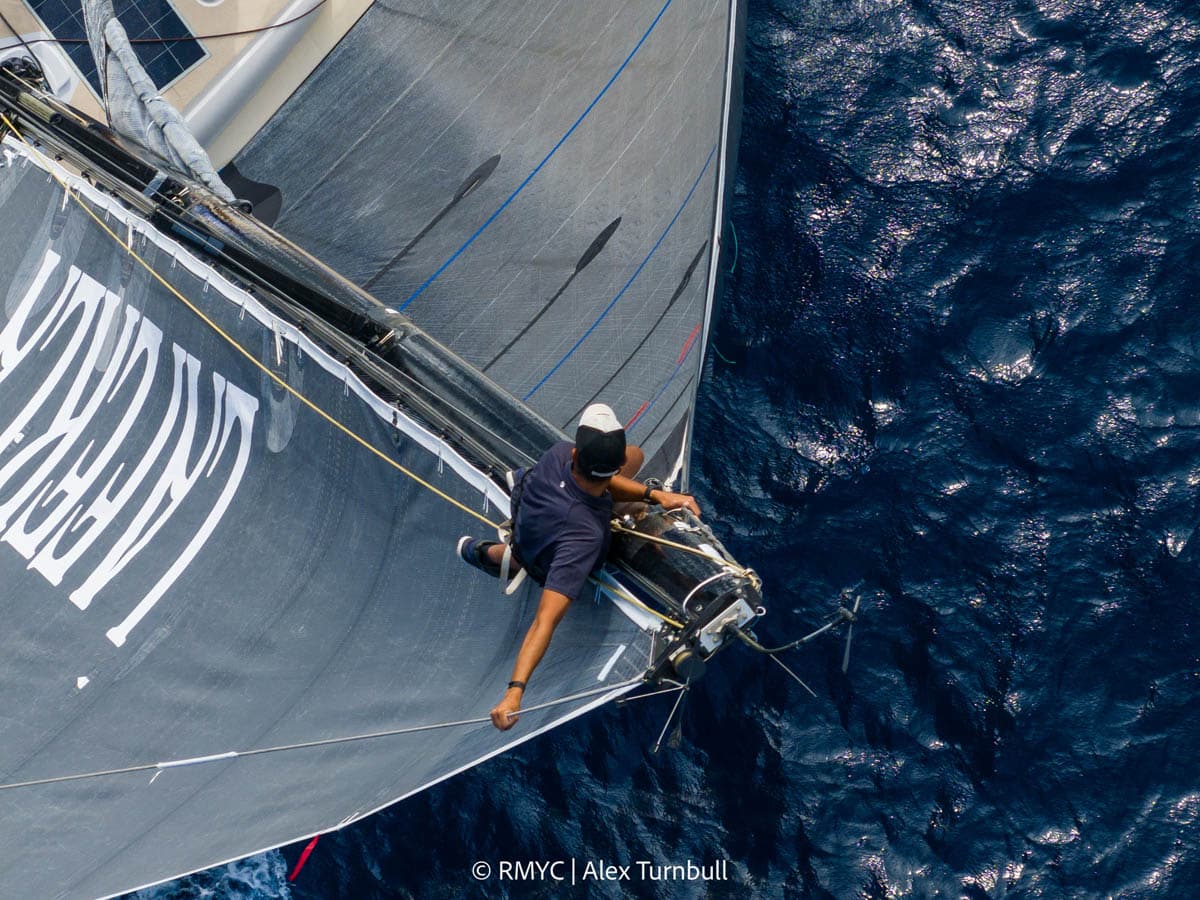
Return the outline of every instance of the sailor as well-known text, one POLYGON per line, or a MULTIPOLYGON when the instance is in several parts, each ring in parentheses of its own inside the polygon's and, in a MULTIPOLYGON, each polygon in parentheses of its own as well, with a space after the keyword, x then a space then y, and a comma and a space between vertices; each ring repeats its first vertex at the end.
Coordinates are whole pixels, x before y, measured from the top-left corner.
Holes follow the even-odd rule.
MULTIPOLYGON (((642 449, 626 444, 625 431, 609 406, 592 403, 584 412, 576 432, 574 446, 565 440, 554 445, 532 467, 514 472, 512 557, 543 588, 536 614, 521 645, 504 698, 490 713, 495 728, 507 730, 515 723, 526 684, 546 651, 555 629, 572 601, 581 595, 589 575, 603 567, 610 546, 613 502, 651 501, 669 509, 685 508, 698 516, 701 510, 690 495, 651 488, 632 480, 645 459, 642 449)), ((465 536, 459 540, 458 553, 465 562, 499 578, 506 545, 465 536)))

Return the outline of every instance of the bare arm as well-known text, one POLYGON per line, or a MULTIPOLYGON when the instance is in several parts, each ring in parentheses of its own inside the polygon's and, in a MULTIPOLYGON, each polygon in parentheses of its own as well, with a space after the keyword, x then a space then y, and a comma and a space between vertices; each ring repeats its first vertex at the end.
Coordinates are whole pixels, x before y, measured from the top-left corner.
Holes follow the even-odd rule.
MULTIPOLYGON (((537 611, 520 649, 513 669, 511 681, 527 682, 546 651, 555 630, 572 600, 564 594, 551 590, 543 590, 537 611)), ((490 713, 494 727, 506 731, 516 723, 524 689, 514 687, 507 690, 501 702, 490 713)))
MULTIPOLYGON (((609 491, 615 502, 631 502, 643 500, 645 488, 643 484, 621 475, 614 475, 609 484, 609 491)), ((686 508, 696 516, 700 516, 700 509, 694 498, 686 494, 672 492, 660 489, 656 489, 651 492, 650 500, 668 509, 686 508)))

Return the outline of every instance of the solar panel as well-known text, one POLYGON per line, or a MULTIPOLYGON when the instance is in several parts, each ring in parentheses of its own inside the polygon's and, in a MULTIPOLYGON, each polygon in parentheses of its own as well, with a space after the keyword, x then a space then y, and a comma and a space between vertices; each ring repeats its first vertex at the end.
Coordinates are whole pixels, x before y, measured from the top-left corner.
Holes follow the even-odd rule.
MULTIPOLYGON (((149 75, 160 89, 167 86, 205 57, 204 50, 168 0, 113 0, 115 12, 131 40, 136 54, 149 75)), ((91 51, 87 43, 81 4, 76 0, 26 0, 27 5, 54 37, 66 41, 84 41, 65 43, 62 47, 98 96, 102 96, 101 83, 91 51)))

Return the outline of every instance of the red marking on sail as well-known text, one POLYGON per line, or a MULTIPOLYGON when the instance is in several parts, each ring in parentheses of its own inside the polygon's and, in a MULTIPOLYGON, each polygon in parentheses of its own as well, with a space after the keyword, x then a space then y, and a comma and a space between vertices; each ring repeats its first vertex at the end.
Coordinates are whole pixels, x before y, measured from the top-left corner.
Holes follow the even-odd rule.
POLYGON ((649 401, 644 401, 643 403, 631 418, 627 424, 626 422, 625 429, 628 430, 634 424, 647 408, 649 405, 649 401))
POLYGON ((692 330, 687 339, 677 361, 677 365, 681 365, 685 359, 701 328, 701 324, 697 323, 692 330))
POLYGON ((293 870, 288 878, 289 882, 295 881, 300 872, 317 844, 320 834, 313 837, 301 854, 293 870))

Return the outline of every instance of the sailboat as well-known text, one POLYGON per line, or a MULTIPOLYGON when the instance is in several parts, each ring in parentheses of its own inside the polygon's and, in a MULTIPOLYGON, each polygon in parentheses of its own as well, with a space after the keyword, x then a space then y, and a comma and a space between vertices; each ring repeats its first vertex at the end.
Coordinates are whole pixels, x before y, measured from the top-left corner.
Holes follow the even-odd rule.
POLYGON ((642 504, 621 511, 611 561, 565 618, 528 689, 519 726, 501 733, 488 722, 538 598, 530 585, 510 596, 455 558, 458 535, 505 527, 509 470, 535 461, 596 399, 613 406, 648 459, 641 476, 687 487, 695 395, 714 309, 735 111, 740 13, 730 0, 523 3, 337 2, 167 2, 143 28, 121 2, 114 12, 159 88, 211 161, 211 172, 190 169, 113 112, 113 60, 78 38, 97 5, 87 0, 77 18, 34 0, 6 4, 0 68, 0 215, 0 583, 6 617, 0 723, 0 896, 107 897, 338 829, 638 688, 682 692, 720 649, 742 638, 761 612, 758 578, 732 558, 703 521, 642 504))

